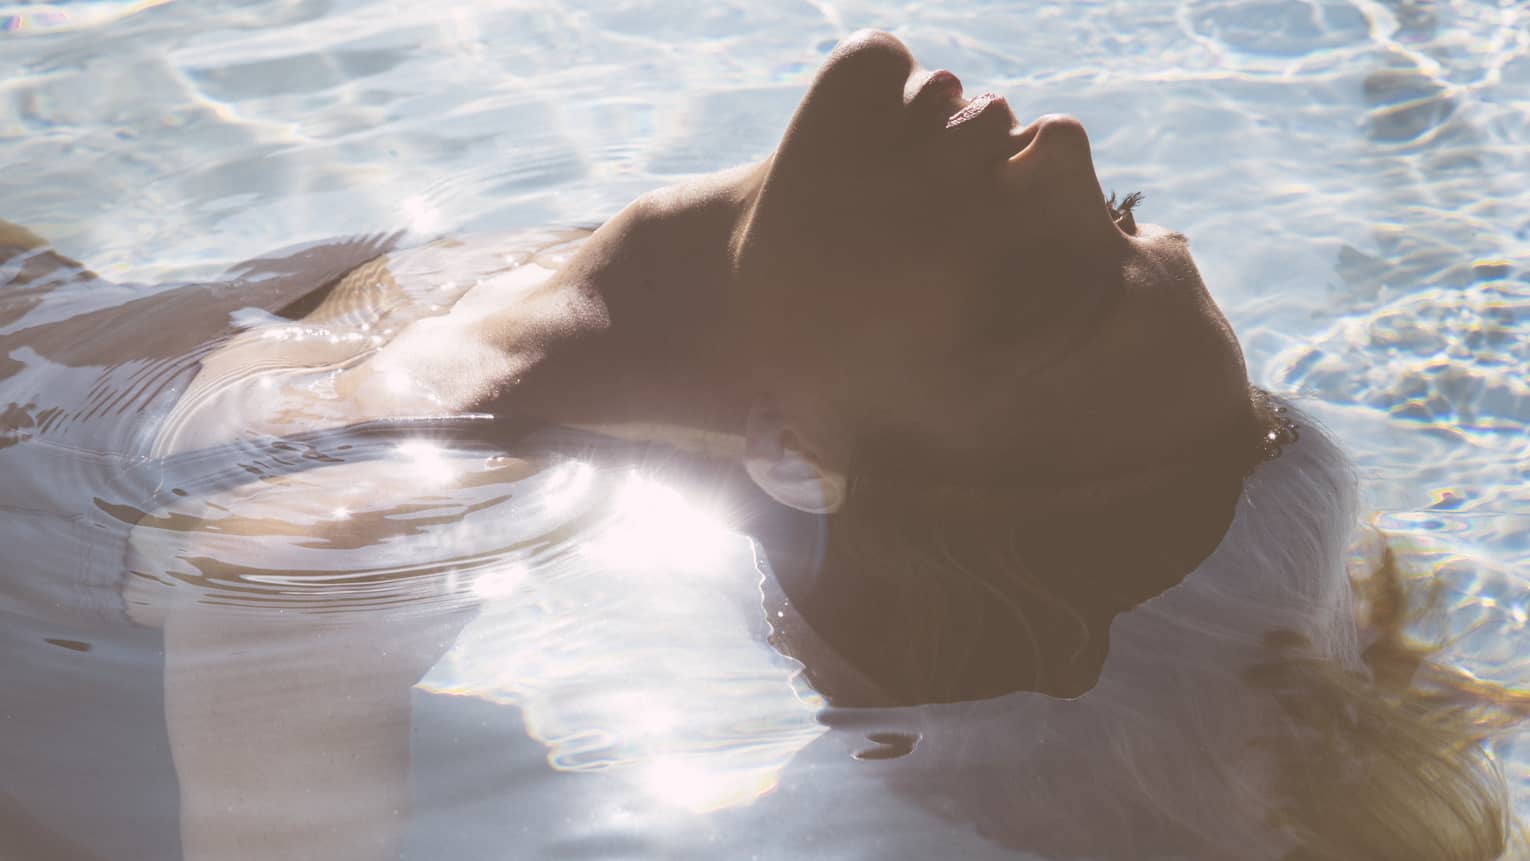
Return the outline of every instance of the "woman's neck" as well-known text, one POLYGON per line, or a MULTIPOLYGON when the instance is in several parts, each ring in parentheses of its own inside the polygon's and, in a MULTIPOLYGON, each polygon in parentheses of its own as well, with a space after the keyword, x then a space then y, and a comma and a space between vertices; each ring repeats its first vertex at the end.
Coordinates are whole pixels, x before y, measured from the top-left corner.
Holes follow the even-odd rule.
POLYGON ((748 366, 730 329, 727 305, 732 267, 731 242, 757 183, 758 166, 715 175, 646 195, 598 230, 555 277, 549 288, 573 292, 600 305, 600 324, 580 327, 573 335, 550 344, 537 367, 508 392, 516 412, 559 423, 592 426, 668 425, 706 433, 741 434, 749 401, 748 366))
MULTIPOLYGON (((1065 488, 1045 495, 1046 505, 1035 521, 1092 526, 1076 531, 1042 528, 1016 545, 1033 568, 1033 579, 1009 575, 990 558, 917 557, 899 544, 934 519, 915 517, 908 529, 874 518, 799 516, 789 525, 776 521, 781 507, 752 493, 740 470, 730 471, 750 523, 738 523, 765 543, 790 606, 821 640, 882 689, 887 701, 903 703, 969 699, 1022 689, 1072 697, 1092 686, 1102 665, 1111 618, 1176 581, 1195 564, 1151 564, 1170 559, 1150 540, 1127 542, 1110 527, 1123 517, 1058 517, 1065 488), (844 552, 846 530, 858 531, 866 538, 854 553, 844 552), (972 570, 1002 575, 972 580, 972 570)), ((548 284, 555 306, 587 309, 580 322, 546 344, 536 365, 506 392, 506 414, 655 441, 676 442, 676 429, 693 440, 742 438, 755 391, 745 322, 730 315, 734 239, 747 216, 763 170, 756 166, 647 195, 597 231, 548 284)), ((964 556, 1029 518, 1009 500, 996 500, 959 519, 970 531, 999 515, 1003 523, 947 541, 964 556)), ((1088 500, 1121 498, 1125 491, 1115 486, 1109 492, 1079 491, 1088 500)), ((681 444, 695 453, 738 462, 729 452, 681 444)), ((783 628, 780 645, 794 653, 804 644, 783 628)), ((1162 523, 1150 533, 1178 535, 1184 527, 1162 523)), ((832 700, 854 702, 856 694, 826 689, 832 700)), ((1170 507, 1184 517, 1188 502, 1170 507)), ((798 654, 812 666, 813 654, 798 654)))

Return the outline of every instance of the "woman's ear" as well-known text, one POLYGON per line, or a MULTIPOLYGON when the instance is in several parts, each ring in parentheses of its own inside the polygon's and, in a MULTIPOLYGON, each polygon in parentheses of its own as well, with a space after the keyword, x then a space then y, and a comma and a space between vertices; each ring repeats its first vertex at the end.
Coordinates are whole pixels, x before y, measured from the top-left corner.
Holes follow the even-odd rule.
POLYGON ((844 504, 847 484, 844 472, 827 466, 822 458, 804 448, 782 412, 771 401, 762 398, 751 407, 746 424, 745 469, 756 485, 781 504, 806 512, 823 514, 835 512, 844 504))

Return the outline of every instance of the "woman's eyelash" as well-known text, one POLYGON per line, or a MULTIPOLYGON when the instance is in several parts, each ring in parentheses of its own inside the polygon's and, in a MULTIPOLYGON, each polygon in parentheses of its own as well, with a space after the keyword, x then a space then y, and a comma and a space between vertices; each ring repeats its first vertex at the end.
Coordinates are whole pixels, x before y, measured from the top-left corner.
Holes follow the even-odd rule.
POLYGON ((1130 193, 1123 199, 1118 204, 1116 194, 1112 192, 1107 202, 1107 206, 1111 214, 1112 220, 1128 233, 1135 233, 1135 221, 1133 212, 1143 199, 1143 194, 1138 191, 1130 193))

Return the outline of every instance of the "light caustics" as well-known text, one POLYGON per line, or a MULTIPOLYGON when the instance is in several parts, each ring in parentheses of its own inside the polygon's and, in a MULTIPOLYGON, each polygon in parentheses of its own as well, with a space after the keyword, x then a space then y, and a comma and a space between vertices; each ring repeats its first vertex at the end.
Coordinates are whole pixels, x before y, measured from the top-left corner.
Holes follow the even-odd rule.
POLYGON ((453 482, 458 476, 460 469, 438 445, 427 440, 417 439, 398 444, 396 451, 399 456, 401 469, 413 477, 430 486, 444 486, 453 482))
POLYGON ((138 0, 134 2, 106 2, 68 3, 25 3, 0 5, 0 32, 21 33, 45 33, 77 30, 104 25, 170 2, 170 0, 138 0))
POLYGON ((798 682, 800 666, 769 647, 751 542, 719 516, 675 488, 641 472, 609 472, 567 463, 563 474, 545 485, 547 500, 527 503, 537 517, 555 512, 578 525, 564 536, 561 548, 534 561, 510 564, 476 590, 484 602, 479 618, 464 630, 455 647, 421 682, 422 689, 518 706, 528 734, 547 749, 547 762, 558 771, 606 774, 617 786, 660 811, 699 813, 748 804, 773 788, 790 759, 825 730, 815 718, 822 703, 798 682), (587 517, 594 499, 601 516, 587 517))
POLYGON ((637 472, 631 472, 614 497, 615 518, 606 529, 586 540, 581 551, 597 560, 643 570, 683 569, 702 572, 720 572, 719 565, 742 537, 730 530, 716 514, 693 504, 675 489, 637 472))

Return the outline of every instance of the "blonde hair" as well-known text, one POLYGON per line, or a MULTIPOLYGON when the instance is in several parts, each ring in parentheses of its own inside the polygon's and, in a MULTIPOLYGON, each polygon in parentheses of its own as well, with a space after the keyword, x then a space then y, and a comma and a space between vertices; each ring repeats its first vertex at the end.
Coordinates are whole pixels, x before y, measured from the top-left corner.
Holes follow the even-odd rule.
POLYGON ((1287 861, 1351 861, 1357 859, 1440 861, 1483 861, 1500 858, 1515 844, 1523 852, 1525 835, 1513 816, 1505 781, 1484 745, 1515 727, 1530 709, 1530 697, 1476 679, 1436 659, 1439 647, 1411 641, 1407 630, 1424 617, 1439 612, 1438 600, 1416 605, 1407 594, 1395 553, 1390 546, 1358 590, 1372 609, 1360 623, 1375 640, 1362 653, 1367 673, 1348 669, 1315 655, 1310 642, 1294 632, 1274 632, 1267 638, 1268 660, 1248 671, 1248 682, 1273 694, 1287 723, 1266 739, 1277 761, 1275 820, 1299 842, 1287 861))
MULTIPOLYGON (((932 639, 908 630, 908 644, 938 647, 925 654, 900 655, 923 709, 905 710, 890 723, 914 723, 917 758, 878 764, 892 785, 911 799, 1009 846, 1051 857, 1270 858, 1294 861, 1491 861, 1526 842, 1510 808, 1507 786, 1485 745, 1515 730, 1530 709, 1530 697, 1476 680, 1445 662, 1436 644, 1416 644, 1408 632, 1445 610, 1431 598, 1431 573, 1407 571, 1396 553, 1381 552, 1365 578, 1346 570, 1357 521, 1357 482, 1346 458, 1316 421, 1273 398, 1294 427, 1296 439, 1237 483, 1215 549, 1197 551, 1203 535, 1175 545, 1166 556, 1144 559, 1131 539, 1103 549, 1123 523, 1110 522, 1083 537, 1086 563, 1146 568, 1150 575, 1117 578, 1144 595, 1123 594, 1097 685, 1074 700, 1024 691, 983 699, 951 695, 951 669, 978 657, 980 633, 964 614, 984 600, 1009 622, 1011 613, 1054 616, 1039 623, 1070 627, 1069 595, 1050 592, 1056 581, 1029 579, 1023 601, 1001 601, 1004 576, 1028 577, 1040 566, 1027 554, 1034 527, 1006 529, 1004 498, 936 492, 918 509, 896 512, 903 499, 822 519, 799 517, 764 541, 773 569, 849 566, 883 572, 887 589, 857 598, 890 609, 887 621, 946 632, 932 639)), ((1215 524, 1220 498, 1199 512, 1215 524)), ((797 514, 761 502, 776 517, 797 514)))
POLYGON ((1303 438, 1286 463, 1271 463, 1269 479, 1288 479, 1284 488, 1266 487, 1257 476, 1248 490, 1248 520, 1262 521, 1259 536, 1245 531, 1228 538, 1250 540, 1255 570, 1280 571, 1273 592, 1288 592, 1295 619, 1262 627, 1259 655, 1243 674, 1243 682, 1276 702, 1277 719, 1259 743, 1274 759, 1270 822, 1294 842, 1284 861, 1486 861, 1499 858, 1524 839, 1512 813, 1506 784, 1485 744, 1518 726, 1530 706, 1526 697, 1475 679, 1439 659, 1441 645, 1410 640, 1410 631, 1443 611, 1437 582, 1427 570, 1406 578, 1392 547, 1387 544, 1365 576, 1352 578, 1345 569, 1354 521, 1353 481, 1341 453, 1311 418, 1299 417, 1303 438), (1284 559, 1268 569, 1272 550, 1284 559), (1270 544, 1297 548, 1282 553, 1270 544))
MULTIPOLYGON (((1345 458, 1314 420, 1291 411, 1301 440, 1249 477, 1233 525, 1216 551, 1178 591, 1145 605, 1143 619, 1123 617, 1116 643, 1182 683, 1170 696, 1183 699, 1195 718, 1186 720, 1187 744, 1212 736, 1222 740, 1214 749, 1234 757, 1241 722, 1260 727, 1252 749, 1262 780, 1225 772, 1220 776, 1232 795, 1261 815, 1285 861, 1486 861, 1502 857, 1520 838, 1504 780, 1484 744, 1517 726, 1530 705, 1523 696, 1477 681, 1437 659, 1439 648, 1409 641, 1409 628, 1443 610, 1430 596, 1429 572, 1418 572, 1411 594, 1390 548, 1366 577, 1351 579, 1346 567, 1356 516, 1355 480, 1345 458), (1196 655, 1162 648, 1171 641, 1191 650, 1219 651, 1223 684, 1206 685, 1206 673, 1174 676, 1163 661, 1195 662, 1196 655), (1241 695, 1247 706, 1226 710, 1206 699, 1241 695)), ((1188 797, 1214 795, 1209 787, 1188 797)))

